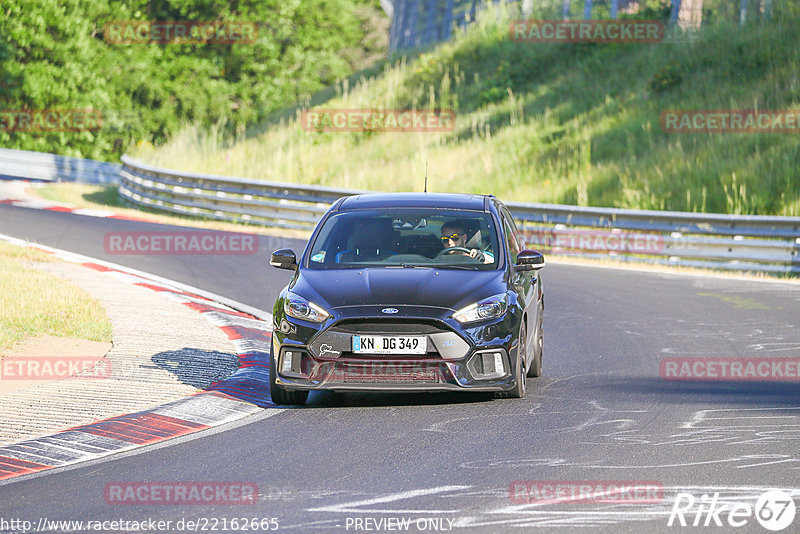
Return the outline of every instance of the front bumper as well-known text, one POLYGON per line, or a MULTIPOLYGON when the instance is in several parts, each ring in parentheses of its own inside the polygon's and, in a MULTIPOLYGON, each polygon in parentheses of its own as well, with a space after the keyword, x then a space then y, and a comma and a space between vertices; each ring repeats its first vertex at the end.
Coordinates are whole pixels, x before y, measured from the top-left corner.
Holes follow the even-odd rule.
POLYGON ((275 382, 286 390, 382 391, 459 391, 492 392, 508 391, 515 386, 511 355, 515 357, 516 340, 511 335, 497 336, 504 328, 501 321, 479 327, 479 331, 457 332, 443 321, 405 318, 398 320, 349 320, 339 322, 321 331, 304 332, 303 325, 275 330, 272 348, 272 368, 276 370, 275 382), (428 350, 426 354, 404 355, 357 354, 352 351, 352 338, 353 334, 370 335, 426 335, 428 350), (307 334, 312 334, 303 342, 307 334))
MULTIPOLYGON (((304 359, 302 366, 306 368, 295 376, 286 376, 279 371, 276 376, 276 383, 287 390, 347 390, 370 391, 481 391, 491 392, 505 391, 513 387, 509 372, 504 372, 501 377, 490 379, 476 379, 469 375, 467 362, 450 362, 427 360, 394 360, 386 362, 362 359, 343 359, 336 361, 320 361, 309 356, 304 359)), ((293 352, 298 349, 294 347, 284 347, 284 351, 293 352)), ((281 358, 273 364, 279 369, 281 358)), ((510 365, 505 361, 504 365, 507 370, 510 365)))

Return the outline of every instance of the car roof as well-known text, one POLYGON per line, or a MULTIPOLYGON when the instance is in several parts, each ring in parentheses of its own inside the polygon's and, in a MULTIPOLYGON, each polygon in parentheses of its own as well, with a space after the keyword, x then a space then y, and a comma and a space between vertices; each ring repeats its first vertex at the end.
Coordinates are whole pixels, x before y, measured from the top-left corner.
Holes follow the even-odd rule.
POLYGON ((354 195, 343 198, 336 210, 369 209, 395 207, 414 207, 454 209, 488 211, 488 195, 474 195, 454 193, 431 193, 406 192, 402 193, 379 193, 354 195))

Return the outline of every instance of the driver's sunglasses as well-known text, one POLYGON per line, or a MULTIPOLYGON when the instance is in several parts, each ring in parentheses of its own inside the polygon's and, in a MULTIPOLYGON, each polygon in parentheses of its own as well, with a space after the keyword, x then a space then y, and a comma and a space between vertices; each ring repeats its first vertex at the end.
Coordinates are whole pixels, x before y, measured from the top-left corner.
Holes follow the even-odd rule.
POLYGON ((464 235, 466 234, 464 233, 455 233, 446 236, 442 236, 441 239, 446 244, 449 240, 453 240, 454 242, 458 240, 459 236, 464 235))

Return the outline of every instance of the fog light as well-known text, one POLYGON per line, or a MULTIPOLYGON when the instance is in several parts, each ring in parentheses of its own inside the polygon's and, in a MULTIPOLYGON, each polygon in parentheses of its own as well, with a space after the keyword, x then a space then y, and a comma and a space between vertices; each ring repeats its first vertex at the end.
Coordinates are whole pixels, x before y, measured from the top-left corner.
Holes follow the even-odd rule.
POLYGON ((467 367, 473 378, 479 380, 500 378, 509 374, 505 365, 505 351, 501 350, 493 350, 476 353, 467 363, 467 367))
POLYGON ((304 350, 292 349, 283 351, 279 360, 279 374, 288 377, 306 377, 308 372, 308 353, 304 350), (306 368, 304 371, 304 365, 306 368))
POLYGON ((495 372, 504 373, 505 371, 503 364, 502 356, 500 352, 495 352, 494 355, 494 370, 495 372))
POLYGON ((293 362, 293 351, 286 351, 283 356, 281 368, 281 374, 288 374, 292 372, 293 362))
POLYGON ((492 353, 484 353, 481 355, 480 364, 481 364, 478 370, 480 374, 489 374, 494 372, 493 362, 494 362, 492 353))

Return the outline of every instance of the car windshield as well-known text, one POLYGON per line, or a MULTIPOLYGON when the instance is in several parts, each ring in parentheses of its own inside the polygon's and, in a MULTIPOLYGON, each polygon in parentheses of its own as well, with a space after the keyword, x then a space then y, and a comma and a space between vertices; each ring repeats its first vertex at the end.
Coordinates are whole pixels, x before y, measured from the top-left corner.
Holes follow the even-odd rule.
POLYGON ((330 269, 368 267, 390 267, 423 268, 428 267, 479 270, 497 269, 499 257, 497 235, 494 222, 490 214, 482 212, 432 209, 391 208, 378 210, 357 210, 333 214, 326 221, 311 246, 308 267, 312 269, 330 269))

